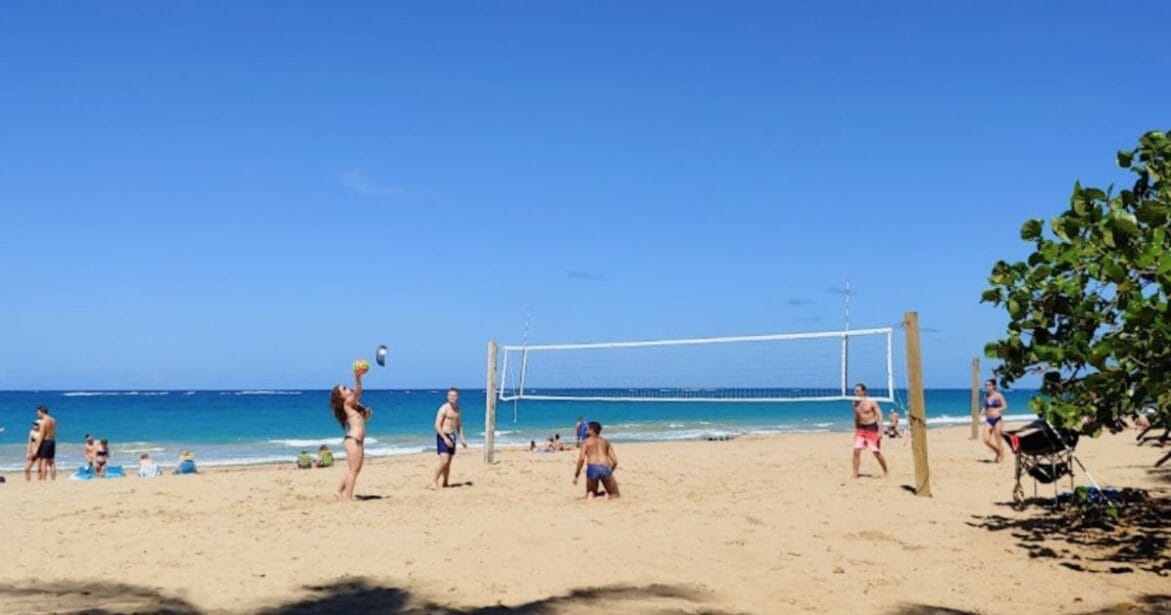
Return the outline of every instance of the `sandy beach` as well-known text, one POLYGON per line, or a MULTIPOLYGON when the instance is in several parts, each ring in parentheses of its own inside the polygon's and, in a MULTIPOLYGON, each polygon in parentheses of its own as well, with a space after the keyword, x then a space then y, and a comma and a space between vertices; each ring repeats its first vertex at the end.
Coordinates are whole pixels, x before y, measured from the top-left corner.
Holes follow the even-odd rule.
MULTIPOLYGON (((587 612, 776 613, 798 612, 881 613, 975 612, 979 613, 1165 611, 1171 561, 1167 523, 1135 528, 1117 541, 1063 539, 1031 521, 1040 511, 1018 513, 1009 508, 1013 463, 989 464, 987 451, 959 428, 929 431, 933 498, 915 497, 904 488, 913 478, 910 443, 884 439, 892 475, 884 481, 867 453, 861 480, 849 479, 851 433, 830 433, 618 446, 621 500, 586 502, 571 483, 575 453, 503 452, 493 467, 483 465, 480 450, 459 451, 451 478, 462 486, 433 493, 426 488, 435 458, 426 454, 377 459, 365 467, 356 491, 364 500, 342 505, 331 494, 343 469, 297 471, 281 466, 217 469, 199 476, 37 483, 12 474, 0 489, 6 563, 0 571, 0 612, 156 612, 583 613, 587 612)), ((1082 440, 1077 453, 1102 485, 1142 487, 1167 499, 1171 475, 1151 469, 1157 451, 1134 446, 1132 433, 1082 440)))

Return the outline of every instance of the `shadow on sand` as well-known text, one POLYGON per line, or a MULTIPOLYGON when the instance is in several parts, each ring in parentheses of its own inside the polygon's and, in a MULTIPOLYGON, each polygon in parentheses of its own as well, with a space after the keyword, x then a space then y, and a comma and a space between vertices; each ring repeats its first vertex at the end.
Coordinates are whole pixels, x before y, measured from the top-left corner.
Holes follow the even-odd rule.
MULTIPOLYGON (((1068 611, 1074 615, 1109 615, 1123 613, 1135 615, 1164 614, 1171 612, 1171 595, 1159 594, 1145 594, 1132 601, 1092 611, 1068 611)), ((945 607, 921 604, 905 603, 890 612, 890 615, 977 615, 977 612, 945 607)))
MULTIPOLYGON (((1064 567, 1078 571, 1119 574, 1132 573, 1137 569, 1163 576, 1171 576, 1171 497, 1153 494, 1141 504, 1125 506, 1122 520, 1114 522, 1107 519, 1087 520, 1077 516, 1075 507, 1050 507, 1031 505, 1024 511, 1010 516, 997 515, 975 516, 967 525, 995 532, 1008 531, 1030 558, 1051 558, 1064 567)), ((1004 502, 997 504, 1011 510, 1012 502, 1004 502)), ((1039 502, 1030 500, 1030 505, 1039 502)))
MULTIPOLYGON (((513 606, 456 607, 414 599, 407 589, 373 583, 365 578, 347 578, 325 585, 304 587, 310 595, 300 600, 254 610, 257 615, 322 615, 331 613, 397 615, 493 615, 516 614, 551 615, 571 606, 604 612, 624 612, 637 608, 640 612, 689 613, 704 613, 712 615, 731 615, 726 612, 703 608, 707 592, 689 586, 656 584, 644 586, 615 586, 580 588, 567 593, 513 606)), ((203 611, 186 601, 150 588, 121 584, 93 582, 56 582, 25 586, 0 585, 0 612, 21 612, 84 613, 88 615, 107 615, 126 613, 146 613, 170 615, 203 615, 203 611)))

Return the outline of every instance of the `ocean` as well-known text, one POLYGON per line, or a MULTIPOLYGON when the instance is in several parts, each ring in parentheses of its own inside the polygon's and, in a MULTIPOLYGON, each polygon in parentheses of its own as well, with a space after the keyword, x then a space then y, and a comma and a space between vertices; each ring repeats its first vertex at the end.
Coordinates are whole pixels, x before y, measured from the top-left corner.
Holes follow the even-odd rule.
MULTIPOLYGON (((134 468, 141 453, 149 453, 157 462, 174 465, 181 450, 191 449, 202 466, 291 462, 302 449, 313 453, 324 443, 339 453, 343 432, 328 409, 328 390, 262 390, 200 391, 0 391, 0 457, 0 472, 13 473, 23 469, 26 436, 34 418, 36 405, 46 405, 59 422, 57 467, 67 474, 81 463, 84 435, 110 440, 112 463, 134 468)), ((688 440, 756 433, 802 433, 852 430, 852 410, 848 402, 748 403, 680 402, 580 402, 524 400, 498 403, 496 441, 498 446, 522 446, 534 441, 540 443, 558 433, 572 444, 574 424, 579 416, 604 424, 604 435, 616 442, 688 440)), ((375 410, 367 442, 367 456, 384 456, 434 451, 433 422, 437 408, 445 399, 446 389, 366 390, 362 402, 375 410)), ((935 389, 926 391, 928 427, 968 424, 970 417, 970 390, 935 389)), ((473 448, 482 444, 484 429, 484 390, 464 390, 461 397, 467 439, 473 448)), ((1034 391, 1009 391, 1004 394, 1010 406, 1009 420, 1032 419, 1026 405, 1034 391)), ((881 404, 887 414, 893 404, 881 404)))

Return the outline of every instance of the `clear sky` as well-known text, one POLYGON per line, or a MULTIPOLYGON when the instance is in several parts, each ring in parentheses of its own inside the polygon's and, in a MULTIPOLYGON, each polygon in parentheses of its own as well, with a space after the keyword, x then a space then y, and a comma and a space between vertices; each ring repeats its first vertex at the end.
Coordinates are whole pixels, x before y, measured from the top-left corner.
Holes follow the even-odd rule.
POLYGON ((1004 329, 1004 315, 978 301, 994 261, 1027 254, 1017 232, 1026 217, 1050 218, 1064 208, 1074 180, 1103 185, 1122 178, 1112 157, 1146 130, 1171 128, 1171 81, 1162 76, 1171 3, 1163 2, 919 2, 415 2, 118 2, 4 2, 0 8, 0 389, 327 387, 345 376, 350 361, 388 343, 393 368, 373 374, 370 387, 482 385, 487 340, 520 341, 529 304, 533 342, 595 341, 840 329, 841 285, 852 279, 854 326, 892 326, 908 308, 921 313, 928 387, 967 386, 971 358, 1004 329))

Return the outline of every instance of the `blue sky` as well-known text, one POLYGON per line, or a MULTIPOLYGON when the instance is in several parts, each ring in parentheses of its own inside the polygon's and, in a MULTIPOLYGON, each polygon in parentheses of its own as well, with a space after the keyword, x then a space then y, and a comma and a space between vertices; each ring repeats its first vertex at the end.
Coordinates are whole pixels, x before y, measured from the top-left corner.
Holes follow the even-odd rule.
POLYGON ((977 302, 993 262, 1027 254, 1017 234, 1022 220, 1061 212, 1075 180, 1102 185, 1121 179, 1112 155, 1150 128, 1170 128, 1171 83, 1152 72, 1167 50, 1151 26, 1171 19, 1167 3, 892 2, 888 3, 506 2, 488 3, 4 3, 0 8, 0 258, 0 389, 325 387, 344 377, 349 361, 387 343, 393 367, 370 377, 372 387, 482 385, 486 340, 519 341, 530 304, 533 342, 597 341, 838 329, 842 326, 840 285, 852 279, 854 326, 891 326, 910 308, 921 313, 927 386, 967 386, 970 359, 1003 330, 1003 314, 977 302))

